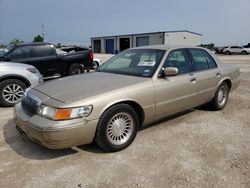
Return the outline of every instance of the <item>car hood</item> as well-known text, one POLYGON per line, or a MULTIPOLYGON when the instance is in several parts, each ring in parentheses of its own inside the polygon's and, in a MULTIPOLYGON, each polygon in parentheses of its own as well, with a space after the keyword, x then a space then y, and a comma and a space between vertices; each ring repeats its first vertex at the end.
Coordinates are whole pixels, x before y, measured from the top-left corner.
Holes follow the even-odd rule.
POLYGON ((20 63, 8 62, 0 61, 0 68, 7 68, 14 69, 12 68, 17 69, 25 69, 30 67, 34 67, 31 65, 29 65, 20 63))
POLYGON ((149 79, 150 78, 146 78, 131 76, 117 74, 98 72, 94 72, 96 73, 91 73, 72 76, 50 81, 40 85, 34 88, 33 89, 38 91, 54 99, 64 103, 68 103, 74 101, 90 97, 117 89, 123 88, 127 86, 131 86, 131 85, 140 83, 149 79))

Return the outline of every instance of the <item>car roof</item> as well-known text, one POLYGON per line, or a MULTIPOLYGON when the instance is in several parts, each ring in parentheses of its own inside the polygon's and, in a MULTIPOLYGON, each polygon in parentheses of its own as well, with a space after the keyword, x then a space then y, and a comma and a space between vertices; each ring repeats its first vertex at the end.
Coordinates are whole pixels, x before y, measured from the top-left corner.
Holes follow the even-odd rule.
POLYGON ((165 51, 172 49, 187 48, 192 48, 203 49, 205 48, 195 46, 191 46, 179 45, 148 45, 150 46, 146 46, 131 48, 132 49, 154 49, 163 50, 167 50, 165 51))
POLYGON ((44 45, 53 45, 51 43, 45 42, 31 42, 27 43, 20 43, 15 46, 31 46, 44 45))

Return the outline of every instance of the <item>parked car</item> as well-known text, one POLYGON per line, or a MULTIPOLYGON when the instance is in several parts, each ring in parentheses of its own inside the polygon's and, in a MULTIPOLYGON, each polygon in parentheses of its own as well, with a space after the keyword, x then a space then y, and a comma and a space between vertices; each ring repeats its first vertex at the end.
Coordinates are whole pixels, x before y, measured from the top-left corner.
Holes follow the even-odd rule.
POLYGON ((21 99, 26 88, 30 86, 35 86, 43 82, 43 78, 39 72, 34 66, 17 63, 11 62, 0 62, 0 105, 3 106, 8 107, 13 106, 17 103, 21 101, 21 99))
POLYGON ((204 104, 209 103, 214 110, 221 110, 226 106, 230 92, 236 89, 240 82, 238 66, 231 64, 224 64, 212 53, 208 50, 196 47, 191 48, 159 45, 134 48, 126 50, 111 58, 94 73, 89 74, 85 74, 54 80, 31 89, 26 92, 22 102, 16 105, 14 111, 15 122, 20 133, 27 136, 31 139, 40 144, 53 149, 64 148, 91 143, 94 139, 103 150, 112 152, 121 150, 130 145, 136 136, 138 129, 164 117, 178 113, 204 104))
POLYGON ((224 49, 228 47, 229 46, 218 46, 220 47, 215 47, 215 52, 218 54, 222 54, 224 49))
POLYGON ((234 54, 241 54, 246 55, 250 53, 249 49, 239 46, 229 46, 223 50, 223 53, 227 55, 234 54))
POLYGON ((93 54, 90 50, 86 50, 74 53, 62 54, 58 54, 53 44, 43 42, 41 43, 23 43, 13 47, 8 48, 8 52, 3 55, 0 60, 9 61, 13 61, 21 63, 29 64, 35 66, 45 78, 52 78, 62 76, 78 74, 82 73, 82 67, 92 67, 93 58, 93 54))

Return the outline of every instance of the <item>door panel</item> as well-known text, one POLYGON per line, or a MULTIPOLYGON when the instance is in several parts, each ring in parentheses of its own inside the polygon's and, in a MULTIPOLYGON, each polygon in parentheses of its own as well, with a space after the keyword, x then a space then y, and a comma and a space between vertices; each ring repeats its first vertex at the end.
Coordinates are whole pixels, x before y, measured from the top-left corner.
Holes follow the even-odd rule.
POLYGON ((155 91, 156 113, 156 119, 185 110, 192 107, 196 106, 199 101, 197 97, 197 93, 196 78, 192 72, 192 68, 190 59, 185 49, 178 49, 170 52, 164 64, 163 69, 167 67, 174 67, 178 69, 178 75, 174 76, 165 76, 165 78, 155 80, 155 91))
POLYGON ((216 64, 215 60, 205 50, 201 49, 189 49, 190 54, 192 58, 192 60, 195 66, 195 70, 196 70, 195 74, 197 81, 198 97, 200 100, 200 104, 202 104, 208 102, 213 98, 215 94, 216 88, 220 80, 221 74, 219 69, 216 64))
POLYGON ((185 75, 181 75, 172 77, 170 77, 163 79, 159 79, 154 82, 155 84, 155 92, 156 112, 156 119, 185 110, 195 106, 198 104, 197 94, 197 90, 196 81, 192 79, 192 75, 186 74, 185 75))
POLYGON ((205 71, 197 72, 196 75, 197 80, 198 96, 201 100, 201 104, 207 102, 208 102, 214 97, 217 87, 217 86, 220 81, 220 72, 218 68, 214 68, 216 69, 210 69, 205 71))
POLYGON ((57 69, 59 69, 59 67, 57 68, 58 63, 57 60, 56 56, 49 56, 45 57, 41 57, 31 58, 30 60, 30 64, 31 64, 37 68, 44 77, 51 76, 52 76, 57 73, 57 69))

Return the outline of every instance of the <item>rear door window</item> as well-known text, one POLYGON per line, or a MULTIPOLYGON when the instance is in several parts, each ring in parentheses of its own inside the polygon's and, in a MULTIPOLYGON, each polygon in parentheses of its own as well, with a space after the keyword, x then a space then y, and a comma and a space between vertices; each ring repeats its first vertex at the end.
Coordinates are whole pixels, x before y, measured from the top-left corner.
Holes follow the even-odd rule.
POLYGON ((201 49, 189 49, 190 52, 192 56, 194 63, 195 63, 196 71, 200 71, 209 69, 209 65, 207 61, 207 57, 204 54, 201 49))
POLYGON ((202 50, 203 53, 206 57, 207 63, 208 61, 209 68, 216 68, 217 66, 216 62, 215 61, 211 56, 212 55, 209 55, 206 51, 202 50))
POLYGON ((182 74, 191 72, 190 63, 189 59, 184 49, 179 49, 181 50, 175 50, 171 52, 170 53, 167 58, 164 64, 164 68, 169 67, 174 67, 178 68, 179 75, 180 74, 182 74))
POLYGON ((32 47, 33 51, 33 57, 43 57, 55 55, 53 49, 50 45, 46 45, 44 46, 34 46, 32 47))

